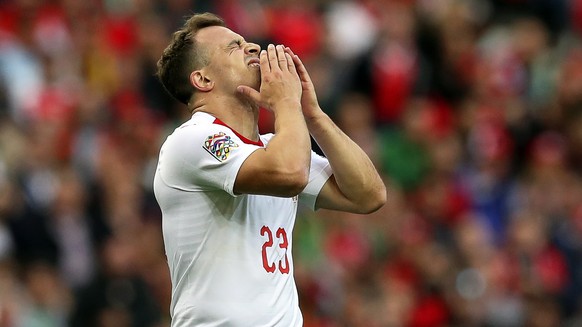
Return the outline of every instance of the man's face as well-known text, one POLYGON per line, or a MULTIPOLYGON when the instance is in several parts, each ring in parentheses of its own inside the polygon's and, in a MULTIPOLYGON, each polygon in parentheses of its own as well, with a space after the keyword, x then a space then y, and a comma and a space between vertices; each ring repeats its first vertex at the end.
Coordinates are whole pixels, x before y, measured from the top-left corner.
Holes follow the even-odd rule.
POLYGON ((209 64, 205 69, 208 75, 215 83, 215 88, 228 92, 236 93, 236 86, 243 85, 252 87, 258 90, 260 86, 260 68, 258 58, 260 47, 255 44, 246 42, 241 36, 227 28, 219 26, 211 26, 198 31, 196 38, 200 45, 208 50, 209 64))

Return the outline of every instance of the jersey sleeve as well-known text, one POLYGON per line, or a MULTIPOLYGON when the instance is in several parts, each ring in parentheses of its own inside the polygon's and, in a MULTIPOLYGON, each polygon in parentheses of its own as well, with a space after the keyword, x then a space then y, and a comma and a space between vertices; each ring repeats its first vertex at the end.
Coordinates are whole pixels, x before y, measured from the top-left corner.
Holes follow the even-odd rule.
POLYGON ((318 195, 324 185, 332 174, 332 170, 327 158, 323 157, 312 151, 311 154, 311 161, 309 177, 309 181, 306 187, 299 195, 299 202, 304 205, 313 210, 315 210, 315 206, 318 195))
POLYGON ((168 138, 161 150, 160 157, 161 173, 165 183, 172 187, 188 191, 207 190, 223 190, 231 195, 236 196, 233 190, 236 177, 240 168, 249 155, 261 147, 257 145, 245 143, 227 127, 215 124, 193 124, 180 127, 168 138))
MULTIPOLYGON (((315 206, 318 195, 324 185, 332 174, 333 173, 328 161, 325 157, 319 155, 315 152, 311 150, 311 160, 309 178, 308 183, 304 190, 300 193, 298 198, 300 203, 313 210, 315 210, 315 206)), ((268 143, 275 134, 268 134, 262 135, 263 142, 268 143)))

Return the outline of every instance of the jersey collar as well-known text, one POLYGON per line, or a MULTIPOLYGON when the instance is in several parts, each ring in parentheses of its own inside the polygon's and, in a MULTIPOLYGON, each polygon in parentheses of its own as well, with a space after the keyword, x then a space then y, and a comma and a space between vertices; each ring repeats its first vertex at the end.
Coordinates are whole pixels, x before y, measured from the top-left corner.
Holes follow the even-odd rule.
POLYGON ((241 139, 241 141, 245 143, 245 144, 249 144, 263 147, 264 145, 260 138, 259 139, 258 141, 254 141, 247 138, 236 131, 229 126, 218 118, 214 118, 216 119, 212 122, 215 124, 221 125, 226 127, 230 129, 235 135, 241 139))

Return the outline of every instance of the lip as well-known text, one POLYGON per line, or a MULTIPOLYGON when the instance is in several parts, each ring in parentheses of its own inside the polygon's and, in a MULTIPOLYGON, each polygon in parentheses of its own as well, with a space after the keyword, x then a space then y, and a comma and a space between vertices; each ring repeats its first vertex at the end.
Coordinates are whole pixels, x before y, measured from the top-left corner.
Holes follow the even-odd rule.
POLYGON ((260 61, 258 57, 254 57, 250 59, 249 59, 247 63, 247 65, 256 64, 254 63, 259 64, 260 64, 260 61))

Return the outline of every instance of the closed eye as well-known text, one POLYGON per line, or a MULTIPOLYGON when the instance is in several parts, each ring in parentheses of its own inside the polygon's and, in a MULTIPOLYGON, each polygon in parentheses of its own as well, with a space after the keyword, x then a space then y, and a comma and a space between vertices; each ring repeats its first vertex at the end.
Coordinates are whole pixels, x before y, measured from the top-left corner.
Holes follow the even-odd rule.
POLYGON ((232 41, 228 44, 227 48, 231 51, 228 52, 231 53, 235 50, 242 48, 243 41, 239 39, 237 39, 232 41))

